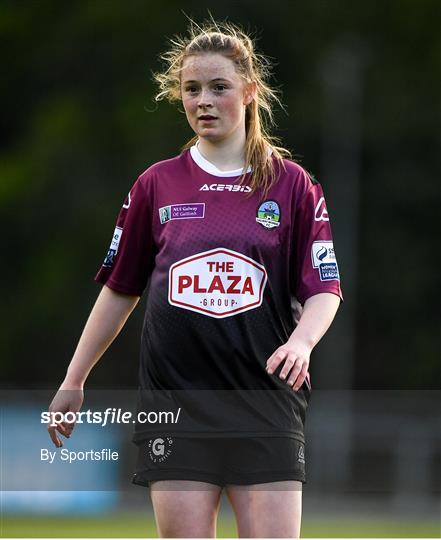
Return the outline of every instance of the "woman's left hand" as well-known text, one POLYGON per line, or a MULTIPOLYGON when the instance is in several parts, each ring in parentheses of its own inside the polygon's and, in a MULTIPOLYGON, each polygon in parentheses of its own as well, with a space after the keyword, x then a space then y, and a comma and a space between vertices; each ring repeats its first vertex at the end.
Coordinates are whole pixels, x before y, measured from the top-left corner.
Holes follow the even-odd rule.
POLYGON ((280 372, 279 376, 282 380, 286 380, 287 384, 295 391, 298 391, 305 379, 307 374, 310 360, 310 356, 312 348, 298 338, 290 338, 287 343, 278 348, 267 361, 266 371, 272 375, 279 365, 283 362, 285 362, 280 372))

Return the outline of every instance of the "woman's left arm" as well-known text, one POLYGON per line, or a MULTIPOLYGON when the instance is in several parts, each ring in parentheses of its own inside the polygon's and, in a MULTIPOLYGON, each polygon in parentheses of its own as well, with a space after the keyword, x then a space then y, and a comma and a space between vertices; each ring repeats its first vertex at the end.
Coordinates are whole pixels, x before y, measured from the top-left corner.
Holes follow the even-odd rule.
POLYGON ((312 350, 329 328, 340 304, 340 297, 331 293, 320 293, 306 299, 300 320, 287 342, 276 350, 268 360, 266 370, 271 375, 284 360, 285 362, 280 372, 279 377, 284 380, 288 375, 287 384, 292 387, 294 391, 298 391, 305 379, 307 374, 312 350))

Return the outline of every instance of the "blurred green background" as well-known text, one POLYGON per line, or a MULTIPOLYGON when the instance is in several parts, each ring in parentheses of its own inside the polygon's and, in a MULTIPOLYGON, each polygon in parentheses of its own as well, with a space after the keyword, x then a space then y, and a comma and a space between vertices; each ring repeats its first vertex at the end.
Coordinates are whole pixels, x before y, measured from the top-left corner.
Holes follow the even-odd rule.
MULTIPOLYGON (((278 110, 276 132, 295 156, 323 185, 331 218, 345 301, 330 331, 315 353, 311 366, 314 390, 360 390, 351 403, 345 398, 334 416, 328 400, 320 407, 319 393, 310 423, 312 483, 306 494, 302 536, 317 537, 429 537, 439 536, 439 473, 439 432, 434 427, 440 406, 429 391, 439 390, 441 381, 439 337, 440 201, 440 35, 441 3, 437 0, 385 0, 379 3, 344 0, 205 2, 93 0, 85 1, 3 0, 0 5, 0 40, 2 47, 0 182, 0 222, 3 232, 0 372, 2 389, 56 388, 60 383, 100 287, 92 280, 106 254, 120 207, 134 181, 151 163, 174 156, 192 134, 181 111, 166 103, 155 104, 152 72, 161 69, 159 54, 167 49, 167 37, 186 32, 187 14, 199 22, 208 15, 238 23, 256 37, 258 49, 275 61, 273 83, 281 88, 286 111, 278 110), (371 411, 370 393, 372 389, 404 391, 392 412, 395 395, 382 397, 371 411), (382 418, 381 430, 355 434, 367 411, 372 415, 365 422, 382 418), (389 450, 386 437, 399 424, 403 437, 389 450), (328 446, 322 443, 325 426, 341 429, 328 446), (314 420, 327 409, 337 421, 314 420), (354 416, 346 423, 344 412, 350 409, 354 416), (406 485, 411 468, 415 474, 406 485)), ((156 536, 152 515, 144 513, 148 492, 136 486, 131 494, 123 493, 120 511, 93 518, 2 515, 1 536, 156 536)), ((88 379, 88 388, 136 388, 144 300, 88 379)), ((220 517, 218 536, 235 536, 234 520, 227 508, 220 517)))
MULTIPOLYGON (((0 37, 2 45, 0 188, 0 220, 4 231, 2 323, 0 329, 2 384, 21 387, 59 384, 100 286, 92 281, 106 253, 120 206, 136 177, 154 162, 174 156, 191 134, 184 115, 167 103, 155 104, 151 72, 162 67, 157 56, 167 48, 166 38, 185 31, 187 20, 181 10, 200 21, 209 14, 238 23, 258 37, 258 49, 276 60, 273 82, 281 87, 288 114, 278 111, 276 133, 323 185, 327 196, 346 301, 341 312, 352 313, 347 331, 354 343, 351 377, 343 384, 357 388, 440 388, 439 339, 439 252, 440 2, 436 0, 386 0, 378 4, 345 0, 322 0, 262 3, 258 2, 165 2, 100 0, 68 2, 3 0, 0 7, 0 37), (357 177, 338 178, 340 191, 334 192, 335 182, 326 169, 326 153, 334 150, 326 141, 328 100, 323 83, 323 71, 329 52, 342 47, 358 54, 357 146, 349 152, 349 158, 357 153, 357 177), (348 201, 343 194, 357 184, 356 197, 348 201), (355 235, 353 245, 345 242, 348 229, 355 235), (352 205, 357 205, 357 215, 349 220, 352 205)), ((88 384, 99 387, 115 383, 136 387, 139 337, 143 312, 138 308, 105 359, 92 373, 88 384)), ((327 379, 320 379, 312 363, 313 380, 326 387, 327 379)))
MULTIPOLYGON (((14 537, 110 537, 139 537, 158 538, 153 514, 131 514, 126 512, 119 515, 109 515, 102 518, 83 518, 79 519, 59 518, 49 518, 8 519, 3 522, 3 536, 14 537)), ((380 519, 353 519, 334 517, 330 519, 303 519, 301 538, 352 538, 356 537, 369 538, 439 538, 439 525, 435 522, 430 522, 406 520, 380 519)), ((222 513, 217 525, 217 538, 237 538, 235 521, 231 513, 222 513)))

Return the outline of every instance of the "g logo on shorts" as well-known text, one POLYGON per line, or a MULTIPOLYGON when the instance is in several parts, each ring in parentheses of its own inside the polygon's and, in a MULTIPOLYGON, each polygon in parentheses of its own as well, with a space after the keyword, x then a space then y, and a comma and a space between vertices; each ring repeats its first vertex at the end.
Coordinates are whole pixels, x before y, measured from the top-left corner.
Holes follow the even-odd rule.
POLYGON ((164 461, 171 455, 172 451, 173 439, 170 437, 163 438, 159 437, 154 439, 150 439, 148 442, 148 454, 151 460, 155 463, 160 463, 164 461))

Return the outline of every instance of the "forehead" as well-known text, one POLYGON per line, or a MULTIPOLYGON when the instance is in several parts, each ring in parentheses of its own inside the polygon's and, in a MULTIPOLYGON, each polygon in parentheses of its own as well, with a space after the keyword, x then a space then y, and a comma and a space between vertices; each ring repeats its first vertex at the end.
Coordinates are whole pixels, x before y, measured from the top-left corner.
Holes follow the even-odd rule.
POLYGON ((181 81, 185 83, 187 81, 201 81, 201 82, 219 78, 224 78, 232 80, 240 78, 236 71, 235 66, 232 60, 218 53, 200 53, 202 54, 192 55, 184 59, 181 76, 181 81))

